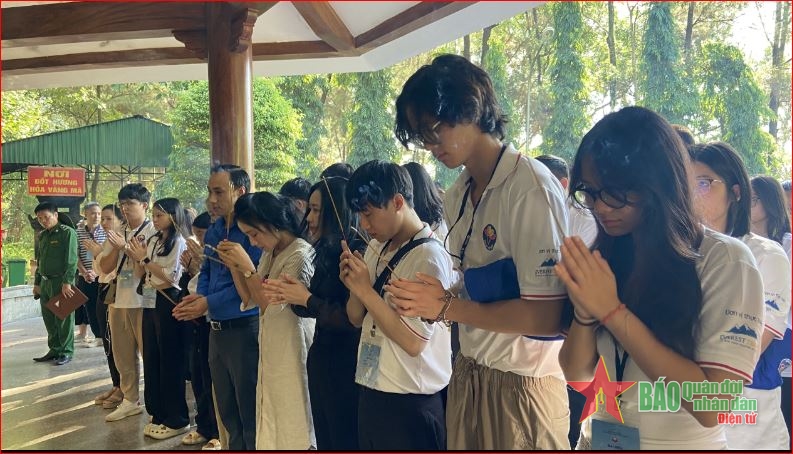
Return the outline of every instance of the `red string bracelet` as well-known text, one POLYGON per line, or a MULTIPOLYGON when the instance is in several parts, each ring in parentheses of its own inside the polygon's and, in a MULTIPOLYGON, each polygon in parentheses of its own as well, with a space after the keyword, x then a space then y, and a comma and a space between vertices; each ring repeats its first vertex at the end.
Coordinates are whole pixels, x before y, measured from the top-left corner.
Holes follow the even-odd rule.
POLYGON ((605 325, 607 322, 609 318, 610 318, 619 311, 625 308, 625 304, 620 303, 617 307, 612 310, 605 316, 600 321, 601 325, 605 325))

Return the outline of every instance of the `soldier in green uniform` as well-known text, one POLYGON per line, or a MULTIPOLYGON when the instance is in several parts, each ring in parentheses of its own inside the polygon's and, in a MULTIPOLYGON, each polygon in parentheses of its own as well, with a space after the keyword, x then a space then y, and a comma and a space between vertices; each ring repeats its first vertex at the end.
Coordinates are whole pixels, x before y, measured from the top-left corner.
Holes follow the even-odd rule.
POLYGON ((35 252, 38 265, 36 272, 33 292, 40 300, 42 316, 48 333, 48 353, 33 360, 37 362, 54 361, 59 366, 71 361, 74 350, 74 313, 70 314, 65 320, 61 320, 46 307, 46 302, 62 291, 67 298, 73 295, 77 268, 78 254, 77 235, 74 229, 58 222, 57 206, 45 201, 35 208, 36 217, 44 229, 40 234, 37 248, 35 252))

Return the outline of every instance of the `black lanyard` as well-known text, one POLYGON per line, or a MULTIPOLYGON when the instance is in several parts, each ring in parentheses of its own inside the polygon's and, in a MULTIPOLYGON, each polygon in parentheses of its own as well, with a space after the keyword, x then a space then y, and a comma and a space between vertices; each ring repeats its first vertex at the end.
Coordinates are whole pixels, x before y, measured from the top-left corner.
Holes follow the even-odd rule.
MULTIPOLYGON (((615 356, 616 382, 622 382, 629 357, 628 351, 624 351, 620 357, 619 350, 615 341, 614 348, 615 356)), ((621 395, 617 396, 618 402, 621 402, 621 395)), ((621 386, 618 389, 618 391, 622 391, 621 386)))
MULTIPOLYGON (((459 256, 451 255, 459 259, 460 263, 460 268, 462 268, 466 250, 468 246, 472 233, 475 216, 479 206, 483 199, 488 186, 492 180, 501 159, 506 149, 506 144, 503 144, 496 163, 485 187, 479 199, 474 205, 470 224, 460 250, 459 256)), ((473 177, 470 177, 467 182, 466 190, 463 196, 459 212, 458 217, 447 234, 447 238, 464 214, 468 199, 469 198, 472 186, 473 177)))

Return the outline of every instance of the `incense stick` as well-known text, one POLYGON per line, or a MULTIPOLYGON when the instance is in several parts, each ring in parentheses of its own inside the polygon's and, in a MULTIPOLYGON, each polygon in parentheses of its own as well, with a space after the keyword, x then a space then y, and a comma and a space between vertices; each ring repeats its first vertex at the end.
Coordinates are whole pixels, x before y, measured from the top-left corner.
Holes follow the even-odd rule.
MULTIPOLYGON (((179 305, 172 299, 163 291, 154 287, 157 293, 158 293, 162 296, 168 301, 175 306, 179 305)), ((189 320, 194 324, 199 324, 198 320, 194 319, 189 320)))
POLYGON ((340 219, 340 216, 338 211, 332 194, 326 178, 322 176, 322 181, 323 181, 328 192, 329 197, 337 220, 340 228, 340 231, 346 243, 347 240, 345 230, 340 219))
MULTIPOLYGON (((379 261, 385 264, 386 268, 390 270, 392 275, 398 279, 402 279, 394 270, 388 263, 389 262, 384 259, 378 254, 377 257, 379 261)), ((351 226, 350 228, 366 243, 367 247, 371 247, 369 240, 367 240, 359 230, 351 226)))

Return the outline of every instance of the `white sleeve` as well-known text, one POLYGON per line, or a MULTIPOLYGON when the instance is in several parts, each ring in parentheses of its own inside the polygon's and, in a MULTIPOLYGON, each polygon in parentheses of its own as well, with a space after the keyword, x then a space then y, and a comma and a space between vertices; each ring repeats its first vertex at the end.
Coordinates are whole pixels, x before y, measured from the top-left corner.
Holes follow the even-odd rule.
POLYGON ((695 359, 699 366, 724 370, 738 375, 751 383, 756 363, 759 356, 760 337, 763 329, 763 297, 762 280, 748 249, 744 245, 745 255, 731 258, 725 255, 724 260, 714 260, 700 275, 703 298, 697 349, 695 359))
MULTIPOLYGON (((456 274, 452 271, 453 264, 450 258, 439 244, 424 244, 411 251, 399 264, 396 271, 398 275, 407 280, 416 280, 416 273, 420 272, 434 277, 441 281, 444 288, 451 288, 456 284, 452 279, 456 274)), ((435 329, 445 328, 445 325, 430 324, 417 317, 410 317, 400 316, 402 323, 416 336, 425 341, 429 340, 435 329)), ((393 309, 394 305, 391 301, 390 294, 386 294, 386 301, 393 309)))
POLYGON ((791 266, 786 256, 781 253, 766 252, 762 258, 758 260, 758 268, 762 277, 765 306, 765 328, 772 332, 776 339, 783 339, 787 324, 788 315, 791 305, 790 301, 791 295, 791 266))
MULTIPOLYGON (((172 284, 177 284, 180 276, 182 267, 179 259, 186 246, 185 240, 179 235, 175 240, 172 248, 170 252, 167 256, 159 256, 157 251, 152 251, 157 241, 150 241, 147 250, 150 258, 154 252, 154 262, 161 267, 166 276, 168 276, 172 284)), ((158 250, 162 247, 162 242, 159 242, 158 250)))
POLYGON ((554 271, 554 266, 560 259, 559 247, 566 232, 560 231, 551 209, 563 229, 568 225, 568 211, 559 187, 558 191, 553 188, 538 187, 527 192, 523 192, 510 201, 509 248, 516 266, 521 298, 529 300, 552 300, 566 297, 565 287, 554 271), (545 195, 549 196, 547 201, 545 195))

